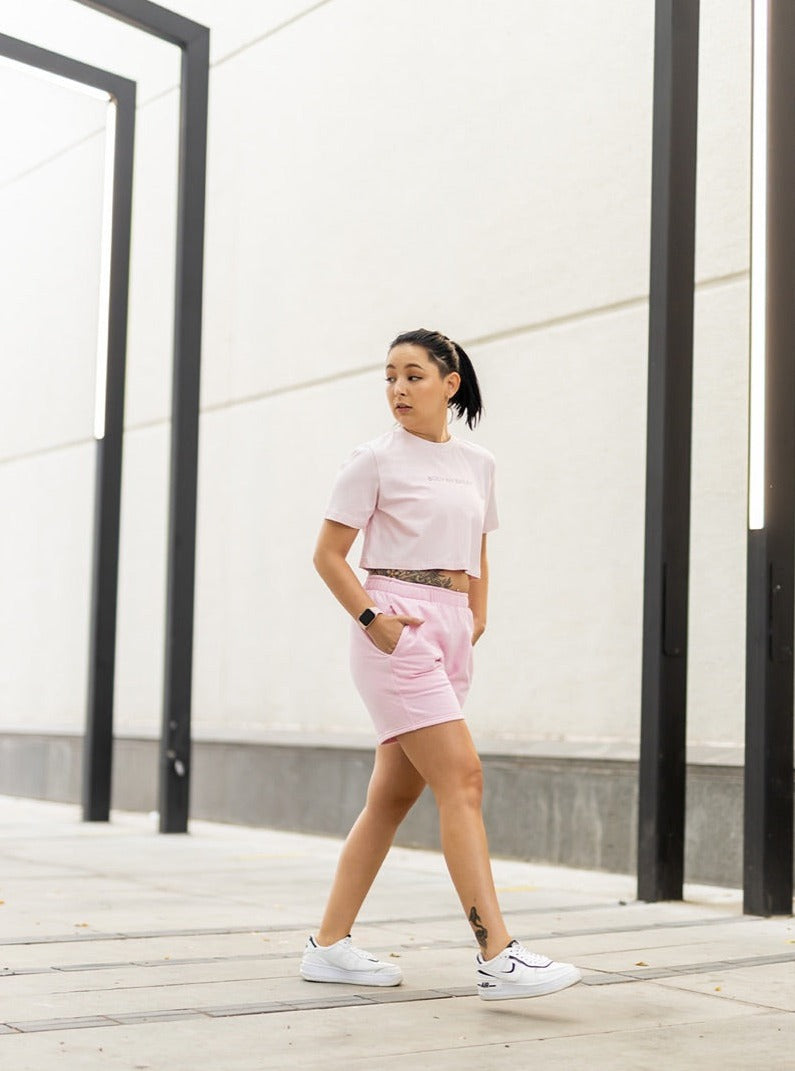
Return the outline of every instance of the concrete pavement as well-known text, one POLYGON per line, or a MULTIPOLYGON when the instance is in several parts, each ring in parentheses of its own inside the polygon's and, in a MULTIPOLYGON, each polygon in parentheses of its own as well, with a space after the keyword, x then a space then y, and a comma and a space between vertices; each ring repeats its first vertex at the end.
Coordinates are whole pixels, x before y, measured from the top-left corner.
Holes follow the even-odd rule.
POLYGON ((570 1069, 795 1069, 795 923, 792 917, 767 919, 742 916, 740 891, 688 885, 684 903, 636 903, 633 878, 495 859, 495 877, 510 929, 527 947, 580 966, 584 983, 551 997, 487 1004, 474 995, 474 944, 438 853, 393 848, 353 934, 356 944, 401 963, 404 985, 384 990, 303 982, 296 970, 306 936, 316 925, 340 847, 337 840, 192 820, 188 835, 159 835, 155 815, 113 811, 110 824, 83 824, 78 806, 0 796, 0 1067, 21 1071, 120 1069, 132 1071, 254 1071, 261 1069, 483 1069, 555 1067, 570 1069))

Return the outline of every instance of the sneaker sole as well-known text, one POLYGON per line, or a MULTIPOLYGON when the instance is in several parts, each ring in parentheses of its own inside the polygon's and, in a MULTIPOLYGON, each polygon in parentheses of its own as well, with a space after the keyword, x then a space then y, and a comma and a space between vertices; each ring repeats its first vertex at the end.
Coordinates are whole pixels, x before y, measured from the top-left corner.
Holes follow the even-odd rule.
POLYGON ((507 983, 496 981, 491 985, 479 983, 477 987, 479 997, 484 1000, 501 1000, 527 998, 546 995, 563 990, 581 981, 581 975, 578 971, 575 976, 567 976, 549 981, 530 984, 507 983))
POLYGON ((300 968, 300 976, 307 981, 326 982, 383 987, 389 987, 401 984, 403 979, 400 973, 395 974, 385 973, 345 971, 330 966, 302 964, 300 968))

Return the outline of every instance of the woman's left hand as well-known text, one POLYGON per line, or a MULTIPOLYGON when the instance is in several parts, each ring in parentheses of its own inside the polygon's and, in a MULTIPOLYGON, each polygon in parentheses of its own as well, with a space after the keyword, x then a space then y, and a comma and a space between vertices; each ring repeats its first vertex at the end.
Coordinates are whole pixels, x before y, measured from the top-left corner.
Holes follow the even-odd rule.
POLYGON ((473 647, 485 631, 485 623, 475 619, 471 642, 473 647))

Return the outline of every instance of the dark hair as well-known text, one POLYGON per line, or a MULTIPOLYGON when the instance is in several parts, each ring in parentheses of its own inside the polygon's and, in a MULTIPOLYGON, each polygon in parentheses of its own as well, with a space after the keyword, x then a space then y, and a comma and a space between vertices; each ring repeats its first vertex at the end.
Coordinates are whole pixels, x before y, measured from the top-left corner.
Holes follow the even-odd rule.
POLYGON ((439 332, 422 329, 418 329, 401 334, 390 343, 389 351, 399 344, 412 344, 420 346, 425 349, 430 360, 437 365, 441 375, 445 375, 453 371, 458 372, 461 378, 459 388, 449 401, 449 406, 457 411, 457 418, 465 416, 467 426, 473 429, 484 411, 478 380, 470 359, 462 347, 439 332))

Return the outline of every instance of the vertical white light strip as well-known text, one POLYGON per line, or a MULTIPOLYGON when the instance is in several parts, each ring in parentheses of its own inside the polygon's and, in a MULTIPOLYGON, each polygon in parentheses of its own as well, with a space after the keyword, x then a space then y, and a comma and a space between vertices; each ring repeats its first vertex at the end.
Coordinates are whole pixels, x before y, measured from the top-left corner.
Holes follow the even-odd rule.
POLYGON ((753 79, 752 100, 751 263, 750 286, 751 293, 749 454, 748 523, 750 529, 763 529, 765 522, 765 389, 766 321, 767 137, 767 102, 768 0, 753 0, 753 79))
POLYGON ((110 281, 110 266, 112 231, 113 190, 115 157, 116 101, 110 98, 106 114, 105 157, 100 263, 98 323, 96 366, 94 438, 98 440, 104 439, 107 378, 110 281))

